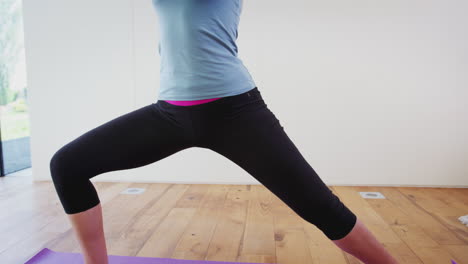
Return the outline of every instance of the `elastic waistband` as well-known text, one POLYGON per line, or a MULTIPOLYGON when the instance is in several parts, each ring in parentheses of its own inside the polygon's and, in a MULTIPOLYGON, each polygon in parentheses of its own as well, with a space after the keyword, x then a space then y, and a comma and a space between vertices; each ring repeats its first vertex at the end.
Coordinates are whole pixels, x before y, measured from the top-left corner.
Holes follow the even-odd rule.
POLYGON ((250 90, 237 95, 223 97, 219 99, 209 102, 201 104, 191 105, 187 106, 175 105, 167 102, 163 100, 158 100, 157 103, 161 105, 165 108, 175 110, 189 110, 209 108, 221 105, 227 103, 233 103, 246 100, 253 100, 261 97, 260 91, 255 87, 250 90))

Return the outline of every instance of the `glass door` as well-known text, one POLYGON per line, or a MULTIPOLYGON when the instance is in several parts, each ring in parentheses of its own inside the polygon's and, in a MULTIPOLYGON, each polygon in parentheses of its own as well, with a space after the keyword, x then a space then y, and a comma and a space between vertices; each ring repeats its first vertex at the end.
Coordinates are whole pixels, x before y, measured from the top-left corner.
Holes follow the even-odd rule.
POLYGON ((27 86, 23 28, 22 5, 22 0, 1 0, 0 3, 0 176, 31 167, 30 150, 29 144, 30 136, 29 115, 27 101, 27 86))

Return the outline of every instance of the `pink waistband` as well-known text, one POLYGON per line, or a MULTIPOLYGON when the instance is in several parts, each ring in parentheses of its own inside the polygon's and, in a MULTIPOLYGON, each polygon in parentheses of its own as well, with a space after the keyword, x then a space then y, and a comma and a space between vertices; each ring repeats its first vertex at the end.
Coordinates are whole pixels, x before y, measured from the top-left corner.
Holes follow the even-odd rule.
POLYGON ((163 100, 171 104, 176 105, 183 106, 187 106, 201 104, 217 100, 217 99, 221 99, 219 98, 213 98, 209 99, 198 100, 186 101, 175 101, 163 100))

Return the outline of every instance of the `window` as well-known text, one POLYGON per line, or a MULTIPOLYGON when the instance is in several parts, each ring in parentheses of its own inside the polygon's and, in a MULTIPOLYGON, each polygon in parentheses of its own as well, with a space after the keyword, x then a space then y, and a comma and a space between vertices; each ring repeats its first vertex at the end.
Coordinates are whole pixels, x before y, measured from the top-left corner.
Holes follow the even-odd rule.
POLYGON ((29 115, 27 103, 27 84, 23 29, 22 6, 22 0, 1 0, 0 3, 0 176, 31 167, 29 142, 30 136, 29 115))

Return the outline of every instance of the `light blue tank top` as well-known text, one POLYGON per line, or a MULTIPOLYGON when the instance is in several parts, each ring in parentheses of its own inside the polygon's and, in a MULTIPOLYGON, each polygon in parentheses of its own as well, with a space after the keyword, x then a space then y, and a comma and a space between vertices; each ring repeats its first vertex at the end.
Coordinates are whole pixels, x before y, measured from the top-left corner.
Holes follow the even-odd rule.
POLYGON ((240 58, 238 58, 238 48, 236 42, 238 35, 238 26, 242 9, 243 0, 152 0, 158 17, 160 29, 160 40, 158 44, 158 51, 161 57, 160 76, 160 86, 158 100, 198 100, 236 95, 250 90, 256 87, 252 77, 240 58))

